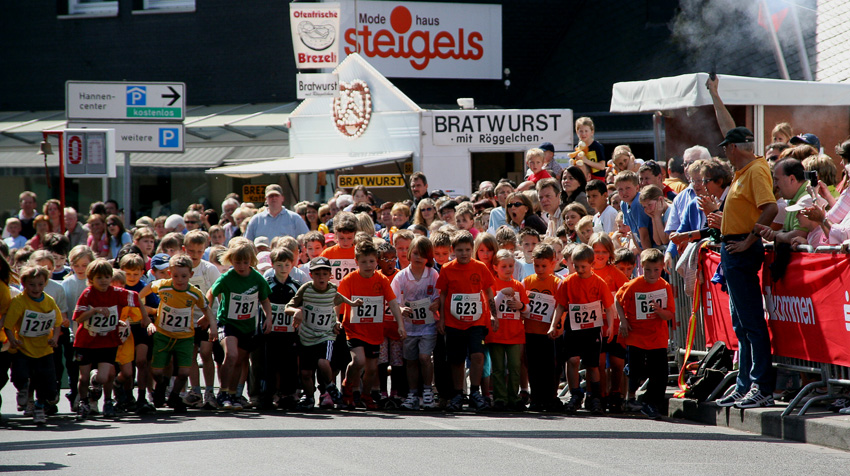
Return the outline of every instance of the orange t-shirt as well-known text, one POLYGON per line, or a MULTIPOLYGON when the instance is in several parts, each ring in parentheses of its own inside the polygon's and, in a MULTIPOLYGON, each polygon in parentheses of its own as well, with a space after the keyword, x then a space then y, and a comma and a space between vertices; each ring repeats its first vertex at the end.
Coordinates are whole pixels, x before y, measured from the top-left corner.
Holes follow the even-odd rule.
MULTIPOLYGON (((596 274, 604 280, 608 286, 613 296, 616 296, 617 291, 625 284, 628 282, 628 278, 614 265, 608 265, 601 269, 593 269, 594 274, 596 274)), ((619 332, 619 319, 614 319, 614 336, 619 332)), ((603 334, 607 332, 607 319, 603 324, 603 334)))
MULTIPOLYGON (((389 301, 386 301, 384 308, 384 315, 383 319, 384 323, 384 337, 397 341, 402 339, 398 331, 398 326, 389 308, 389 301)), ((392 275, 387 275, 379 270, 377 272, 386 277, 390 283, 398 272, 399 270, 394 268, 392 275)))
MULTIPOLYGON (((602 305, 602 316, 600 316, 604 323, 606 319, 606 315, 605 311, 614 304, 614 299, 605 280, 595 274, 591 274, 589 278, 582 278, 575 273, 568 276, 561 284, 557 293, 557 302, 569 310, 569 304, 587 304, 600 301, 602 305)), ((565 330, 571 330, 571 325, 567 321, 564 325, 565 330)), ((569 315, 568 311, 565 315, 569 315)))
POLYGON ((650 300, 657 304, 659 296, 648 296, 654 291, 666 291, 666 310, 675 313, 675 303, 671 286, 662 277, 652 284, 647 283, 642 275, 630 281, 617 292, 617 300, 623 308, 625 317, 628 321, 630 328, 629 334, 624 340, 624 344, 648 350, 667 348, 669 336, 667 321, 659 318, 648 312, 646 305, 650 300), (646 315, 646 319, 638 319, 638 313, 646 315), (640 302, 636 299, 640 296, 640 302))
POLYGON ((364 305, 357 308, 357 315, 352 316, 352 307, 346 304, 342 304, 343 316, 343 323, 347 340, 358 339, 369 344, 380 345, 384 339, 382 319, 385 305, 396 297, 390 286, 390 280, 376 271, 371 278, 365 278, 358 272, 352 272, 341 281, 337 292, 354 301, 359 297, 380 297, 380 303, 370 303, 364 298, 364 305), (358 319, 362 322, 353 322, 358 319), (377 318, 382 318, 378 322, 377 318))
POLYGON ((327 258, 331 263, 331 282, 338 285, 345 276, 356 271, 355 252, 354 247, 348 248, 341 248, 338 244, 324 249, 320 256, 327 258))
MULTIPOLYGON (((517 317, 514 319, 500 318, 497 312, 498 324, 498 330, 489 332, 485 339, 485 343, 510 344, 525 344, 525 332, 523 322, 520 316, 520 310, 512 311, 508 311, 517 317)), ((528 298, 522 283, 514 279, 510 281, 506 281, 496 278, 492 288, 495 296, 501 290, 507 288, 511 288, 515 291, 514 296, 520 300, 523 304, 528 305, 528 298)))
POLYGON ((494 278, 485 263, 473 259, 469 263, 460 264, 455 260, 449 262, 441 267, 436 285, 438 289, 447 293, 443 311, 446 326, 458 329, 464 330, 474 326, 490 326, 490 313, 483 291, 492 287, 494 278), (474 302, 474 295, 478 295, 478 304, 474 302), (478 318, 470 317, 469 313, 474 313, 478 318), (460 318, 454 315, 460 313, 460 318))
MULTIPOLYGON (((530 293, 540 293, 555 297, 562 281, 558 276, 553 274, 542 280, 535 273, 523 279, 523 285, 526 292, 526 297, 530 293)), ((524 319, 525 332, 528 334, 539 334, 546 335, 550 328, 550 323, 543 322, 530 319, 524 319)), ((560 316, 553 316, 552 320, 560 319, 560 316)))

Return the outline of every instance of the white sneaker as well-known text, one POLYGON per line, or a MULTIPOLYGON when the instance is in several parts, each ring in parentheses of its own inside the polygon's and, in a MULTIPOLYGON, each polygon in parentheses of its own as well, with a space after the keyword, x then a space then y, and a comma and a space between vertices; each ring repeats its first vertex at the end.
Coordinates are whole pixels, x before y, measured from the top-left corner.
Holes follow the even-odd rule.
POLYGON ((38 425, 42 425, 47 422, 45 410, 43 406, 35 405, 33 411, 33 415, 34 423, 38 425))
POLYGON ((762 394, 757 384, 752 384, 752 386, 748 393, 743 398, 735 403, 735 407, 741 409, 774 406, 774 400, 772 394, 767 394, 769 395, 762 394))
POLYGON ((426 388, 423 390, 422 407, 425 409, 434 409, 438 406, 435 400, 433 390, 430 388, 426 388))
POLYGON ((26 408, 29 401, 29 394, 28 387, 24 387, 24 388, 17 391, 16 395, 17 411, 24 411, 26 408))
POLYGON ((409 410, 419 410, 420 404, 419 397, 413 393, 409 393, 405 400, 401 405, 402 408, 409 410))
POLYGON ((731 394, 727 396, 719 398, 714 402, 720 407, 730 407, 734 405, 746 396, 737 391, 736 391, 731 394))

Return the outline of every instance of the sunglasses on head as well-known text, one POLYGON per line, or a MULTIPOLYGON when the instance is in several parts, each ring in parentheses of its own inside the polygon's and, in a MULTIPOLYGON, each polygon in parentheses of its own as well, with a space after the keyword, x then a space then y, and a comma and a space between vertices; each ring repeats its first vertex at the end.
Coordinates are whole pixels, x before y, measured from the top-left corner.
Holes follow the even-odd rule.
POLYGON ((514 203, 510 203, 506 204, 506 208, 508 208, 524 206, 524 203, 522 202, 512 202, 514 203))

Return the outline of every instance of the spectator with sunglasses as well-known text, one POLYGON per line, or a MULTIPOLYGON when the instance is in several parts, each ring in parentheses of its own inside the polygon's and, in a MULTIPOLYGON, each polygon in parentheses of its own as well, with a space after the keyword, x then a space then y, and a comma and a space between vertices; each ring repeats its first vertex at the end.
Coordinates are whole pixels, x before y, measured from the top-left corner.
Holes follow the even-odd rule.
POLYGON ((506 207, 508 224, 517 232, 523 228, 528 227, 537 231, 540 235, 544 235, 547 230, 547 226, 543 219, 533 213, 533 205, 527 196, 521 192, 514 192, 508 196, 505 206, 506 207))
POLYGON ((106 219, 106 227, 109 243, 109 257, 114 259, 117 256, 118 252, 125 244, 132 243, 132 238, 126 230, 122 220, 116 215, 109 215, 106 219))

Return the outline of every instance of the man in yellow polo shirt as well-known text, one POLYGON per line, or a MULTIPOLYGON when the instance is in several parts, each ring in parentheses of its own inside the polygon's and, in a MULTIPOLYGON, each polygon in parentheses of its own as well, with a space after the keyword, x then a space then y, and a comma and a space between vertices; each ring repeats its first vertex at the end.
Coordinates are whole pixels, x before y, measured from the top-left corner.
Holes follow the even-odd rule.
POLYGON ((739 342, 739 371, 735 392, 716 401, 719 406, 735 406, 739 408, 749 408, 770 406, 774 403, 772 395, 775 385, 775 374, 773 370, 770 340, 764 313, 761 288, 758 275, 764 260, 764 248, 757 224, 769 226, 778 212, 773 190, 773 178, 767 160, 754 154, 754 134, 746 127, 736 127, 726 132, 725 139, 721 144, 736 172, 726 198, 721 224, 722 243, 721 254, 721 264, 728 288, 733 327, 739 342))

